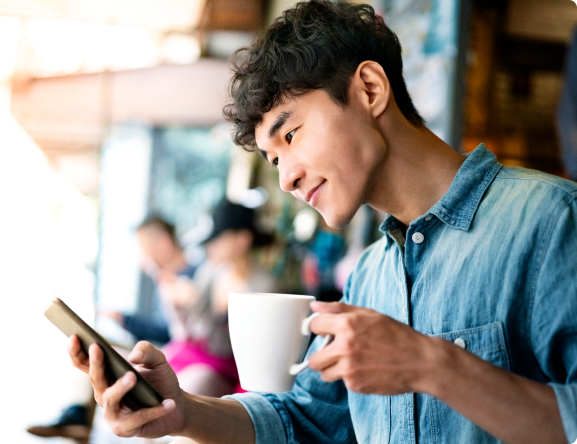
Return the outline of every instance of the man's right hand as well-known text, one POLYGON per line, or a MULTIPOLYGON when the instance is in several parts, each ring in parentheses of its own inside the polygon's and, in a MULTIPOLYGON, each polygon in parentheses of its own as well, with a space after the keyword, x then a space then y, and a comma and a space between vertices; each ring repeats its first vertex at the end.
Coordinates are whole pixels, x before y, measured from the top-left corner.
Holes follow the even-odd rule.
POLYGON ((136 384, 136 377, 132 372, 128 372, 121 378, 109 387, 105 376, 103 353, 99 346, 93 344, 89 350, 89 357, 82 351, 78 338, 74 336, 69 340, 68 351, 73 365, 89 375, 94 389, 94 395, 97 402, 104 410, 104 417, 115 434, 122 437, 135 436, 153 438, 169 435, 179 435, 185 424, 185 398, 174 372, 167 362, 161 351, 144 341, 137 343, 128 358, 138 372, 144 376, 157 390, 165 399, 161 405, 155 407, 133 411, 121 403, 123 396, 136 384))

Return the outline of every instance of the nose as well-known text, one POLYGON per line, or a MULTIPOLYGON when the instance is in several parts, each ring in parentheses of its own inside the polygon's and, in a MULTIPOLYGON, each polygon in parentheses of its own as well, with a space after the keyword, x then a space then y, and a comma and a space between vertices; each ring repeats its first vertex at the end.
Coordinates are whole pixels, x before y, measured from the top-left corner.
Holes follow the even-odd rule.
POLYGON ((292 192, 298 189, 301 178, 304 177, 304 170, 300 167, 296 165, 286 165, 282 165, 279 161, 279 177, 280 187, 283 191, 288 192, 292 192))

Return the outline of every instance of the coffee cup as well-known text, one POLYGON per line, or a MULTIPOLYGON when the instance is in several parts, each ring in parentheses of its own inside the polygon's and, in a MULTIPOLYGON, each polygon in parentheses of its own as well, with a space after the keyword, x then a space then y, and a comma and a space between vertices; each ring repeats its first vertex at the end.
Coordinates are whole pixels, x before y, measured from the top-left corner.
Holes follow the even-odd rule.
MULTIPOLYGON (((297 374, 308 365, 307 361, 300 363, 307 349, 311 332, 308 324, 316 314, 310 315, 310 303, 316 299, 312 296, 285 294, 261 293, 230 293, 228 306, 229 328, 232 347, 239 374, 240 386, 247 391, 266 392, 282 392, 291 390, 297 374)), ((327 344, 331 339, 324 339, 327 344)))

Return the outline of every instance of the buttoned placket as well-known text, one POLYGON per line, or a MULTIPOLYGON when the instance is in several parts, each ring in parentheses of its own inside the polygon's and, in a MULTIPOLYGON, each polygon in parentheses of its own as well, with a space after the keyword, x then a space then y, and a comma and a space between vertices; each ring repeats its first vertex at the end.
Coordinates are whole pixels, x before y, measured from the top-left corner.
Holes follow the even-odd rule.
MULTIPOLYGON (((403 319, 397 319, 410 326, 410 298, 407 280, 407 274, 405 264, 405 254, 406 238, 401 228, 397 226, 389 230, 389 234, 396 246, 399 252, 398 256, 399 260, 397 266, 397 280, 404 298, 403 313, 403 319)), ((415 393, 407 393, 399 396, 405 405, 406 415, 404 419, 407 423, 408 436, 408 440, 402 440, 405 442, 409 442, 417 444, 415 425, 415 393)))
MULTIPOLYGON (((412 318, 412 291, 416 276, 416 270, 423 259, 423 254, 427 244, 426 240, 429 235, 428 230, 435 222, 431 222, 433 215, 429 214, 420 218, 408 227, 406 233, 407 241, 404 248, 405 278, 407 285, 406 291, 407 295, 407 310, 409 314, 408 321, 408 325, 415 328, 414 321, 412 318), (409 279, 411 283, 410 288, 408 284, 409 279)), ((411 422, 411 436, 414 443, 418 443, 418 439, 416 436, 416 430, 414 421, 417 421, 417 394, 413 393, 411 399, 412 401, 410 410, 412 414, 413 422, 411 422)))
MULTIPOLYGON (((409 279, 408 267, 413 267, 417 264, 406 263, 415 255, 411 254, 414 248, 423 249, 426 238, 425 225, 430 225, 429 223, 434 216, 428 214, 424 219, 408 227, 405 235, 402 230, 398 225, 391 228, 389 232, 399 251, 398 277, 403 276, 405 279, 398 279, 405 301, 403 309, 403 315, 404 319, 400 320, 413 328, 413 323, 411 317, 411 292, 408 285, 409 279)), ((417 443, 416 429, 415 425, 416 417, 416 394, 412 393, 408 393, 403 396, 406 407, 407 415, 408 430, 410 438, 410 442, 417 443)))

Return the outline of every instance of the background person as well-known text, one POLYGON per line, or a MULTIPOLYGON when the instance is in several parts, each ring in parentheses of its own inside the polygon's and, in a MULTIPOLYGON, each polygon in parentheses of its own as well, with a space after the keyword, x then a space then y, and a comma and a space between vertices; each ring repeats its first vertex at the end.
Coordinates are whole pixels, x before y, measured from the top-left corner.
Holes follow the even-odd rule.
POLYGON ((168 361, 177 374, 181 386, 186 392, 210 396, 221 396, 237 391, 239 383, 228 331, 228 293, 233 292, 273 292, 277 290, 277 285, 271 274, 258 264, 253 256, 256 249, 271 244, 273 236, 257 228, 255 210, 223 199, 212 213, 213 225, 211 233, 203 242, 206 252, 206 260, 199 268, 193 281, 184 281, 169 276, 161 282, 159 289, 163 298, 170 301, 168 315, 172 340, 162 349, 168 361))
POLYGON ((146 315, 138 314, 129 314, 108 310, 98 310, 98 314, 109 317, 117 322, 125 329, 132 334, 136 341, 143 340, 151 341, 159 345, 165 345, 170 339, 170 334, 167 317, 170 304, 161 294, 161 290, 164 283, 179 280, 183 282, 189 281, 193 278, 198 266, 197 264, 189 264, 184 251, 177 238, 175 226, 160 216, 152 215, 144 220, 136 229, 136 233, 141 252, 141 267, 153 280, 155 284, 154 304, 156 309, 150 314, 146 315))

